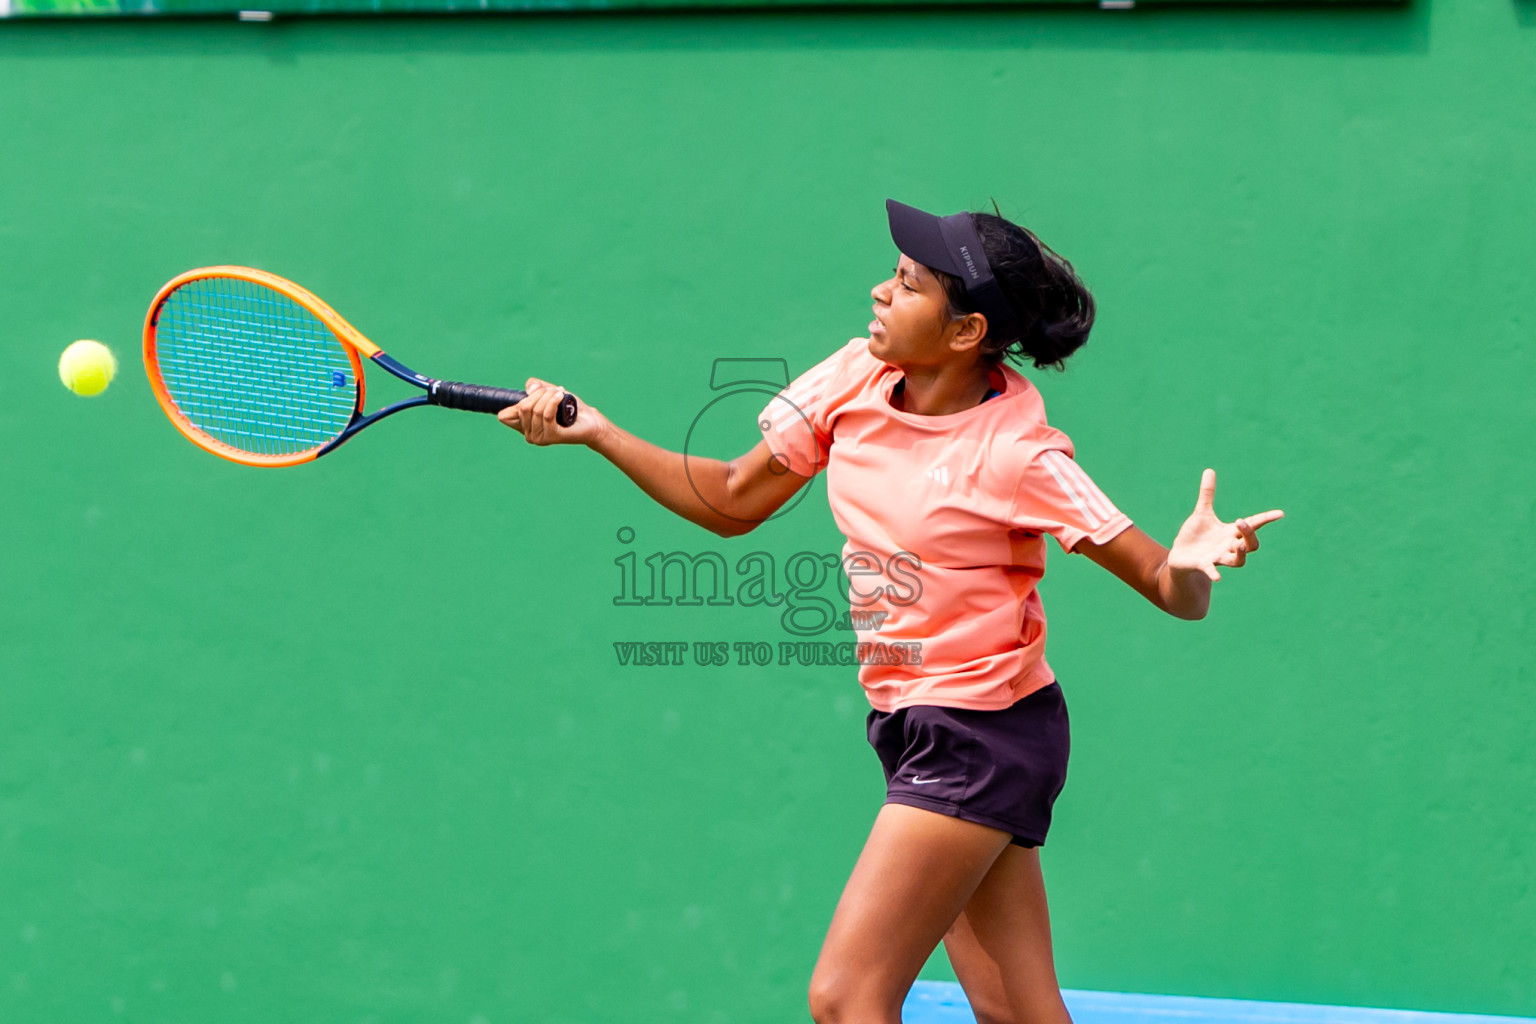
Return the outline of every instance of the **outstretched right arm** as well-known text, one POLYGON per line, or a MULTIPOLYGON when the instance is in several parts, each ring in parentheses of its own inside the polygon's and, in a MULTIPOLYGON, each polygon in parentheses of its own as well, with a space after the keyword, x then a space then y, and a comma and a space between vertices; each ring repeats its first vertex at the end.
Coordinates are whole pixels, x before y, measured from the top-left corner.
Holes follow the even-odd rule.
POLYGON ((728 462, 667 451, 616 426, 595 408, 582 401, 576 421, 569 427, 560 427, 554 417, 565 390, 531 377, 527 382, 528 399, 499 413, 501 422, 521 432, 532 445, 585 444, 609 460, 657 502, 686 519, 724 537, 744 535, 771 516, 810 479, 789 471, 762 440, 746 453, 728 462))

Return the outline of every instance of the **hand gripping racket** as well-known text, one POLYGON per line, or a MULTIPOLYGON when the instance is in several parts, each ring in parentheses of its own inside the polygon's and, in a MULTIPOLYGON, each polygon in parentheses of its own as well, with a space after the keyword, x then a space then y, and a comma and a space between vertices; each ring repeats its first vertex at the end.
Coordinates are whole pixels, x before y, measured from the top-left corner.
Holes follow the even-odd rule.
MULTIPOLYGON (((310 291, 275 275, 246 267, 220 266, 187 271, 167 283, 157 294, 147 314, 144 331, 144 357, 150 383, 163 410, 183 435, 205 450, 238 463, 255 466, 288 466, 311 461, 332 451, 363 428, 404 409, 427 405, 494 414, 526 398, 526 392, 428 378, 389 357, 310 291), (364 415, 364 355, 381 369, 427 392, 364 415)), ((568 393, 560 404, 556 422, 568 427, 577 417, 577 400, 568 393)))

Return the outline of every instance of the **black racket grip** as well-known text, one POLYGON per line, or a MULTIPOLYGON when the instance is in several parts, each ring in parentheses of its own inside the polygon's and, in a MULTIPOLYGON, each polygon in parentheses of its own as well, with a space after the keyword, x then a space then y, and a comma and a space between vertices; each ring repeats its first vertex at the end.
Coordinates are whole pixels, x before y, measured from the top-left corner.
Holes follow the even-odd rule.
MULTIPOLYGON (((433 381, 428 391, 428 403, 452 409, 497 414, 504 409, 517 404, 527 397, 527 391, 500 388, 448 381, 433 381)), ((577 417, 578 403, 574 396, 567 392, 560 402, 556 417, 557 424, 566 427, 572 425, 577 417)))

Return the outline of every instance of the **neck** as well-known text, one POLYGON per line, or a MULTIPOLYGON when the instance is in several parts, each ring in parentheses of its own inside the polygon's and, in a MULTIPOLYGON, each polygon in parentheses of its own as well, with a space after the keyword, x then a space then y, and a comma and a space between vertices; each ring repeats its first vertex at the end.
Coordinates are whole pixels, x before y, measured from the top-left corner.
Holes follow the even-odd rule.
POLYGON ((937 367, 901 367, 904 373, 904 386, 898 398, 898 409, 912 414, 928 416, 947 415, 978 406, 991 388, 990 367, 979 362, 962 367, 949 366, 937 367))

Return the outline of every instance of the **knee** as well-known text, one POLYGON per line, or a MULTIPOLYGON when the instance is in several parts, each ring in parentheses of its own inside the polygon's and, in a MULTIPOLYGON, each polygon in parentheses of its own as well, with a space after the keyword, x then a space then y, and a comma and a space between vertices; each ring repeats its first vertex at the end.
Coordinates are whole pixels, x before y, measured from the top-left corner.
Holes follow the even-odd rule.
POLYGON ((813 975, 808 992, 809 1011, 815 1024, 845 1024, 848 1020, 846 987, 840 984, 825 972, 819 971, 813 975))
POLYGON ((840 1018, 837 1009, 837 987, 827 981, 819 975, 814 975, 811 979, 811 989, 806 995, 806 1000, 811 1006, 811 1018, 818 1024, 833 1024, 840 1018))
POLYGON ((808 1002, 810 1014, 815 1024, 835 1024, 846 1019, 842 1009, 840 988, 834 983, 819 972, 812 977, 808 993, 808 1002))
POLYGON ((863 979, 864 984, 854 984, 855 979, 840 977, 830 972, 818 970, 813 976, 808 993, 809 1010, 815 1024, 900 1024, 900 998, 891 999, 881 986, 869 984, 872 979, 863 979))

